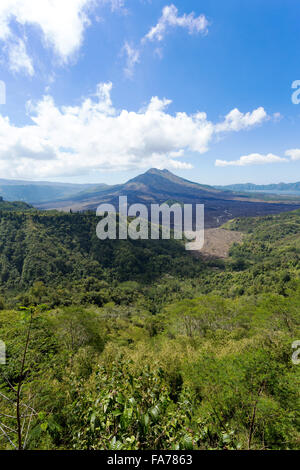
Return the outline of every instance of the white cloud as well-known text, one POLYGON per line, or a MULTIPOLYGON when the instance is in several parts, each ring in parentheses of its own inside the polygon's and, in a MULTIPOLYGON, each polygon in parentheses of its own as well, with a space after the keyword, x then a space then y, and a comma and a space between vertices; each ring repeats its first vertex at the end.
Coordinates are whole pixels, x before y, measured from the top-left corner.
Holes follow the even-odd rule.
POLYGON ((13 32, 11 28, 12 19, 21 25, 32 25, 39 28, 47 45, 50 45, 64 62, 67 62, 70 57, 78 50, 82 42, 84 30, 89 23, 87 13, 89 8, 94 4, 94 0, 74 0, 70 1, 52 0, 1 0, 0 7, 0 38, 6 40, 13 36, 13 32))
MULTIPOLYGON (((150 29, 150 31, 142 38, 138 47, 134 48, 126 41, 123 50, 124 53, 124 49, 127 55, 127 62, 124 70, 127 77, 132 78, 135 65, 140 62, 140 58, 143 47, 147 41, 162 41, 167 33, 169 29, 179 27, 188 30, 189 34, 200 34, 198 33, 206 34, 208 29, 209 24, 207 19, 203 14, 195 18, 195 13, 185 14, 181 16, 178 15, 178 10, 175 5, 172 4, 163 8, 161 17, 156 25, 150 29)), ((154 55, 161 59, 163 56, 163 52, 161 47, 157 47, 154 51, 154 55)))
MULTIPOLYGON (((80 106, 69 106, 57 107, 50 96, 46 96, 36 104, 28 103, 28 113, 32 121, 30 125, 20 127, 14 126, 7 117, 0 116, 0 176, 16 178, 46 178, 64 176, 87 175, 99 170, 115 170, 150 167, 191 168, 190 164, 182 160, 186 151, 201 154, 205 153, 214 139, 220 125, 209 121, 205 113, 188 114, 184 112, 170 114, 167 110, 170 100, 153 97, 145 108, 137 112, 126 110, 117 110, 113 105, 111 98, 112 83, 98 84, 96 98, 85 99, 80 106)), ((240 113, 240 118, 243 123, 245 115, 240 113)), ((248 127, 256 123, 255 119, 248 127)), ((228 126, 227 131, 233 130, 228 126)))
POLYGON ((24 36, 17 36, 13 27, 13 21, 25 28, 29 26, 36 28, 41 34, 45 47, 51 48, 62 64, 68 63, 73 58, 75 53, 79 50, 82 44, 85 30, 91 23, 90 17, 93 9, 96 5, 110 4, 112 11, 123 9, 124 5, 124 0, 1 0, 0 5, 0 40, 4 42, 9 51, 13 50, 9 55, 10 67, 17 71, 24 70, 31 75, 33 71, 32 61, 29 57, 25 60, 26 51, 19 48, 20 58, 17 57, 16 43, 19 41, 24 41, 24 36), (18 63, 24 63, 23 67, 18 67, 18 63))
MULTIPOLYGON (((167 164, 167 166, 172 168, 174 169, 185 170, 192 169, 193 167, 193 165, 189 163, 185 162, 178 161, 171 159, 170 159, 167 164)), ((157 167, 160 169, 161 169, 165 168, 164 164, 157 167)))
POLYGON ((226 115, 224 122, 217 126, 217 132, 238 131, 252 127, 260 124, 269 119, 266 112, 263 107, 260 107, 253 111, 254 112, 249 112, 245 114, 242 113, 236 108, 226 115))
POLYGON ((207 18, 203 15, 196 17, 194 13, 186 14, 182 16, 178 16, 178 10, 175 5, 172 4, 163 8, 162 15, 159 20, 157 24, 153 27, 150 30, 146 35, 143 40, 144 41, 148 40, 152 41, 156 40, 161 42, 170 28, 180 27, 187 29, 190 34, 194 34, 201 33, 206 34, 208 27, 208 22, 207 18))
POLYGON ((215 166, 219 167, 236 166, 246 166, 262 164, 276 163, 289 161, 285 158, 280 157, 270 153, 266 155, 259 154, 254 152, 253 154, 242 156, 237 160, 231 161, 220 160, 216 160, 215 166))
POLYGON ((18 39, 17 41, 9 44, 8 49, 9 67, 12 72, 17 72, 24 71, 27 75, 32 76, 34 75, 34 70, 31 58, 27 55, 26 46, 22 39, 18 39))
POLYGON ((291 158, 291 160, 296 161, 296 160, 300 160, 300 149, 290 149, 285 152, 285 155, 291 158))
POLYGON ((123 48, 123 52, 126 56, 126 66, 124 70, 125 74, 130 79, 133 75, 135 65, 140 62, 140 51, 131 46, 127 41, 126 41, 123 48))

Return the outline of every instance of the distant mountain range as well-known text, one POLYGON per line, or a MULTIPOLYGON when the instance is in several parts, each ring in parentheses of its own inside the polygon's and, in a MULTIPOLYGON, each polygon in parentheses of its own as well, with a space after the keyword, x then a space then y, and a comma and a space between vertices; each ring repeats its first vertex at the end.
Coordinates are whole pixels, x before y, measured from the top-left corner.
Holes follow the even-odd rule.
POLYGON ((101 185, 89 187, 88 189, 81 191, 69 198, 45 202, 37 205, 41 209, 54 209, 79 211, 94 210, 102 203, 108 203, 118 207, 119 196, 127 196, 129 204, 142 203, 148 206, 153 203, 159 204, 174 202, 193 204, 205 204, 205 219, 207 227, 216 227, 233 218, 245 216, 255 216, 273 214, 300 208, 300 204, 286 203, 270 203, 256 200, 244 194, 240 194, 189 181, 179 177, 167 170, 160 170, 153 168, 121 185, 109 186, 101 185))
MULTIPOLYGON (((244 185, 236 185, 221 187, 215 187, 199 184, 179 177, 167 170, 159 170, 154 168, 122 184, 111 186, 104 184, 76 184, 41 182, 16 181, 0 179, 0 197, 7 201, 22 201, 44 210, 51 209, 80 211, 95 210, 102 203, 111 203, 118 209, 119 196, 127 196, 129 204, 142 203, 148 206, 153 203, 160 204, 167 202, 169 204, 176 202, 188 204, 205 204, 206 227, 216 227, 233 218, 245 216, 255 216, 273 214, 300 208, 300 201, 282 200, 276 201, 277 197, 273 197, 269 201, 261 195, 250 194, 253 187, 261 189, 270 186, 244 185)), ((270 185, 274 187, 291 187, 282 183, 282 185, 270 185)), ((300 183, 294 183, 293 188, 300 187, 300 183)))
POLYGON ((267 192, 271 191, 275 193, 278 192, 279 194, 284 192, 289 193, 295 193, 300 192, 300 181, 295 183, 283 183, 263 185, 257 185, 252 183, 238 184, 229 185, 223 186, 214 186, 217 188, 222 190, 239 191, 245 192, 252 191, 262 192, 267 191, 267 192))
POLYGON ((0 194, 6 201, 21 201, 33 204, 37 204, 53 200, 58 200, 62 198, 68 198, 82 191, 85 191, 95 186, 90 184, 75 184, 61 183, 41 182, 23 181, 0 179, 0 194))

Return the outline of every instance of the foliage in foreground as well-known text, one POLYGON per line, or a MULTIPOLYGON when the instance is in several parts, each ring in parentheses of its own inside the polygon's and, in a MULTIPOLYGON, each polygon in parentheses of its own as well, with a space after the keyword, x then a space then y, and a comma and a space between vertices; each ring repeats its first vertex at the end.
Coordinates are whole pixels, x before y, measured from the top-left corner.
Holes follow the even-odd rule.
MULTIPOLYGON (((180 301, 166 307, 162 313, 154 316, 145 312, 142 317, 133 309, 129 312, 117 306, 87 309, 75 307, 49 311, 42 307, 35 310, 21 403, 34 410, 26 448, 74 449, 299 449, 299 400, 300 368, 291 361, 291 344, 299 335, 300 285, 297 292, 285 298, 278 295, 223 300, 215 296, 205 296, 192 300, 180 301)), ((1 369, 1 393, 12 401, 1 400, 0 411, 2 423, 9 429, 14 429, 14 391, 20 379, 18 374, 27 328, 22 312, 2 311, 0 316, 1 334, 8 344, 8 364, 1 369)), ((2 448, 9 448, 8 440, 1 436, 2 448)))

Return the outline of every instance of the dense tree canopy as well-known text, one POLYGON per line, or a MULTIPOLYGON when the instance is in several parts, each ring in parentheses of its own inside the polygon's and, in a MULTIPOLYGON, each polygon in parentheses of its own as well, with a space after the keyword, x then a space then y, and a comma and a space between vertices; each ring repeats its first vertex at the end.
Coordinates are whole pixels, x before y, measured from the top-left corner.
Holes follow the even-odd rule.
POLYGON ((233 245, 228 260, 203 260, 192 257, 178 241, 99 241, 94 233, 98 219, 92 214, 43 213, 33 210, 18 210, 0 211, 0 338, 7 346, 7 364, 0 367, 0 447, 5 450, 18 445, 16 407, 18 386, 22 384, 19 400, 22 431, 20 438, 23 448, 31 449, 299 449, 300 367, 292 362, 293 342, 300 339, 300 289, 299 270, 300 240, 300 212, 253 219, 237 219, 227 224, 227 228, 246 233, 242 244, 233 245), (23 370, 21 366, 27 338, 28 342, 23 370))

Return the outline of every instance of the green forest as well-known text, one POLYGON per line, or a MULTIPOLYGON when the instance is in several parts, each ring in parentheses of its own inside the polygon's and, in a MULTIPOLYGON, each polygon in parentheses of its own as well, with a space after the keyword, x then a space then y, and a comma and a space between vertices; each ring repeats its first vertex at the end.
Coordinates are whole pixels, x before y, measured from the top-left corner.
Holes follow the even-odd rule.
POLYGON ((184 249, 184 243, 173 240, 146 241, 118 240, 99 241, 95 233, 99 219, 92 213, 40 212, 23 203, 6 203, 0 200, 0 338, 6 345, 7 363, 0 366, 0 449, 91 450, 273 450, 300 449, 300 366, 292 362, 292 345, 300 336, 300 211, 259 218, 239 218, 226 223, 225 228, 244 233, 243 243, 232 245, 228 259, 203 259, 194 257, 184 249))

